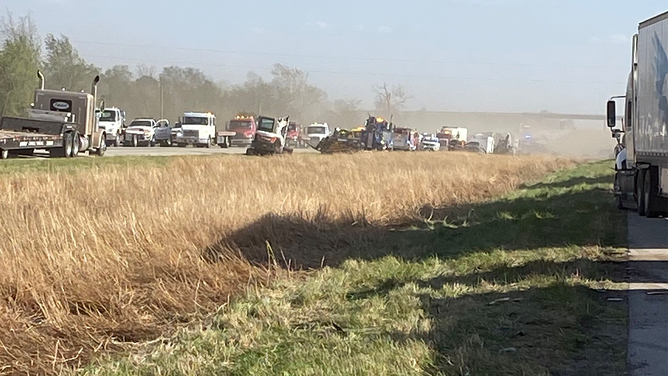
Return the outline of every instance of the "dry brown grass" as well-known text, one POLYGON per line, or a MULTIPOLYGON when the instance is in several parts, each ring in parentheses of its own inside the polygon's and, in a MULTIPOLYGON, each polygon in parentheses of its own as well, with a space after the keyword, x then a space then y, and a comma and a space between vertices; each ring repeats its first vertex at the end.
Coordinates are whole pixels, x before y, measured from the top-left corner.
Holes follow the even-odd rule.
MULTIPOLYGON (((381 153, 331 156, 303 155, 269 159, 236 157, 176 158, 166 166, 83 168, 75 173, 34 173, 0 177, 2 195, 0 227, 0 293, 0 374, 56 374, 64 369, 83 364, 98 353, 120 349, 123 343, 156 338, 171 331, 180 323, 190 323, 227 302, 229 297, 266 278, 266 271, 246 261, 232 242, 268 214, 300 219, 315 226, 359 222, 380 226, 420 219, 420 210, 426 206, 438 207, 479 201, 509 191, 524 182, 572 162, 536 157, 490 157, 468 154, 436 153, 381 153), (215 250, 219 262, 212 262, 207 250, 215 250)), ((243 245, 262 249, 269 236, 295 236, 285 231, 264 233, 243 245)), ((339 240, 329 232, 322 240, 334 245, 339 240)))

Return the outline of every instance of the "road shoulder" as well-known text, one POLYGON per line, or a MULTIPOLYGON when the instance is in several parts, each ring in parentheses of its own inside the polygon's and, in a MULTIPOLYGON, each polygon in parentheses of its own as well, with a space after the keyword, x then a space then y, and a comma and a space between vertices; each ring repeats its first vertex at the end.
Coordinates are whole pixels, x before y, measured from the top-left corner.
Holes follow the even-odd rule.
POLYGON ((631 375, 648 376, 668 375, 668 220, 652 220, 639 217, 635 212, 628 213, 629 259, 629 272, 630 276, 629 293, 629 324, 628 365, 631 375))

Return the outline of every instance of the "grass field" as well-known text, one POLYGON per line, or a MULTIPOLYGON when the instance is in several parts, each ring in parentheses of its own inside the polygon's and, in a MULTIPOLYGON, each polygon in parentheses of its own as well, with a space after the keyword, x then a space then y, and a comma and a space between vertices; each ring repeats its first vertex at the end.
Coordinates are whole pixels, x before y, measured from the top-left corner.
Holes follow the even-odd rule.
MULTIPOLYGON (((623 297, 625 229, 622 214, 616 210, 609 191, 611 183, 608 161, 563 171, 497 199, 475 204, 460 203, 440 208, 420 226, 385 229, 382 236, 361 247, 354 242, 338 245, 348 259, 307 275, 278 278, 265 288, 249 287, 244 297, 220 308, 217 314, 200 325, 184 329, 172 338, 135 347, 127 355, 108 358, 82 372, 87 375, 537 375, 625 375, 626 327, 626 305, 611 298, 623 297)), ((299 260, 299 250, 290 255, 299 260)))
MULTIPOLYGON (((525 300, 489 306, 501 311, 535 309, 533 295, 544 296, 539 303, 556 310, 552 327, 539 318, 536 334, 551 328, 567 342, 573 332, 581 333, 580 322, 572 318, 586 302, 588 315, 597 314, 617 326, 621 313, 600 303, 589 289, 612 275, 614 267, 600 263, 621 241, 614 235, 621 220, 608 206, 609 177, 602 166, 565 173, 584 176, 575 190, 569 177, 522 191, 502 201, 490 201, 571 162, 540 158, 514 158, 442 153, 366 154, 336 156, 302 155, 273 159, 230 156, 105 163, 44 169, 27 166, 28 172, 2 171, 0 190, 4 191, 0 257, 0 365, 0 374, 58 374, 110 353, 128 352, 135 355, 87 372, 111 373, 137 366, 139 373, 157 374, 156 365, 172 374, 212 373, 267 374, 283 367, 288 374, 351 374, 344 369, 352 363, 366 367, 359 374, 391 374, 395 364, 400 370, 452 374, 445 366, 452 363, 459 369, 496 366, 497 353, 480 345, 492 343, 476 325, 490 325, 469 312, 487 313, 479 308, 505 294, 516 294, 525 300), (333 365, 325 360, 296 372, 291 357, 315 359, 326 352, 341 361, 333 365), (183 327, 181 334, 165 345, 145 345, 149 341, 168 335, 183 327), (473 357, 462 348, 454 355, 448 352, 452 345, 490 352, 484 357, 473 357), (220 314, 202 332, 189 329, 218 310, 220 314), (562 213, 540 205, 575 206, 574 212, 562 213), (468 315, 455 319, 445 314, 452 308, 468 315), (447 339, 435 337, 457 327, 447 339), (298 270, 325 266, 315 273, 298 270), (576 326, 564 330, 561 319, 576 326)), ((522 355, 526 349, 518 348, 502 356, 522 355)), ((591 330, 597 329, 598 321, 589 319, 591 330)), ((537 368, 537 360, 525 366, 537 368)))

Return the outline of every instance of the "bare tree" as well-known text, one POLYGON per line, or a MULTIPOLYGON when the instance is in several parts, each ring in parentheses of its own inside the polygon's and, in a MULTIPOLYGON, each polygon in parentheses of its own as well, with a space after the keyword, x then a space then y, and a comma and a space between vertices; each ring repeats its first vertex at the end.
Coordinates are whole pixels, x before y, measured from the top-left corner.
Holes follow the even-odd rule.
POLYGON ((398 85, 389 87, 387 83, 383 83, 382 85, 374 86, 372 91, 376 94, 375 105, 377 110, 386 112, 383 114, 388 118, 406 107, 406 102, 413 97, 407 94, 401 85, 398 85))
POLYGON ((347 100, 339 99, 334 102, 331 116, 337 125, 343 127, 354 127, 358 121, 362 121, 362 117, 359 117, 361 100, 356 98, 347 100))

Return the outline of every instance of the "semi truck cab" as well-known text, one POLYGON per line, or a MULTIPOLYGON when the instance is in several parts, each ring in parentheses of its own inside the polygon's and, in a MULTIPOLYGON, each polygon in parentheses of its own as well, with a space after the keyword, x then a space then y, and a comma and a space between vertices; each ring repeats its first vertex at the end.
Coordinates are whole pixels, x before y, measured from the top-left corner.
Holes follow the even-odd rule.
POLYGON ((181 133, 177 135, 176 141, 179 147, 183 147, 190 145, 207 148, 216 143, 216 118, 214 114, 210 112, 205 113, 189 112, 183 115, 181 123, 181 133))
POLYGON ((623 137, 616 158, 615 194, 620 208, 637 207, 639 215, 650 217, 668 216, 668 94, 668 12, 641 23, 632 41, 632 56, 631 67, 627 85, 626 95, 613 97, 607 103, 607 126, 613 131, 613 137, 623 137), (617 127, 617 100, 624 100, 624 114, 620 129, 617 127))

